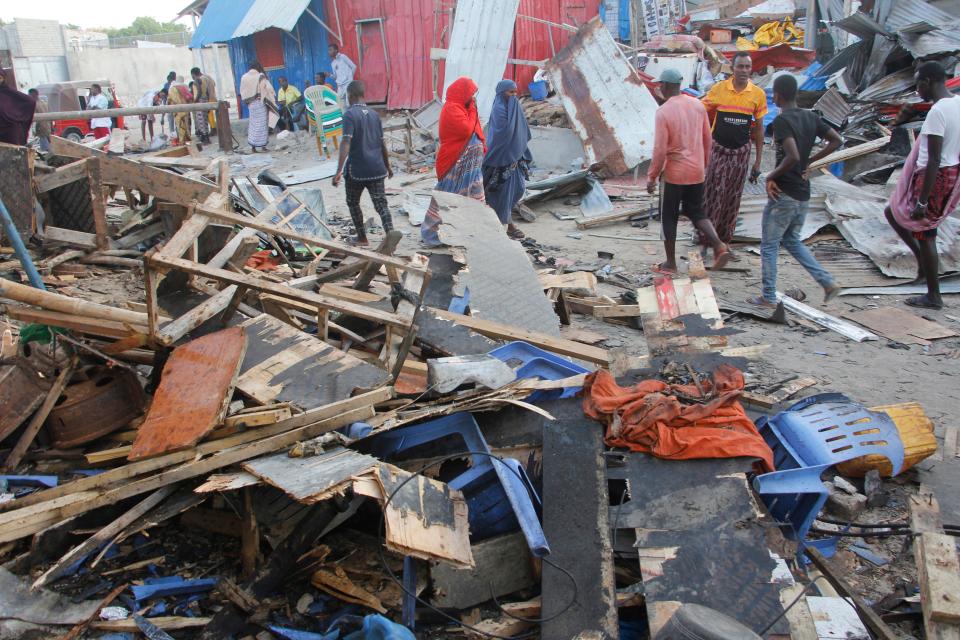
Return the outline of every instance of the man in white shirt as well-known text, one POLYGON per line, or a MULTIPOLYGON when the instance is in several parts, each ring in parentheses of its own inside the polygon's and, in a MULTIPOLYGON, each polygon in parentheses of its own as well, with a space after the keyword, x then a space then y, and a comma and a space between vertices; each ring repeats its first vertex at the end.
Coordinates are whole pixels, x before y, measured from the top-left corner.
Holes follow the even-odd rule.
MULTIPOLYGON (((109 103, 105 95, 103 95, 101 86, 98 84, 93 84, 90 88, 90 92, 87 101, 87 110, 100 110, 109 108, 109 103)), ((99 139, 110 136, 110 131, 112 124, 111 118, 107 117, 91 118, 90 125, 95 139, 99 139)))
MULTIPOLYGON (((907 299, 905 303, 911 306, 932 309, 942 309, 943 303, 939 288, 939 262, 937 252, 937 232, 939 225, 960 205, 960 97, 952 95, 945 86, 946 72, 938 62, 929 61, 918 66, 916 73, 917 91, 923 101, 933 103, 923 123, 919 137, 905 164, 903 171, 885 212, 888 222, 916 257, 918 264, 918 282, 925 281, 928 290, 926 294, 907 299)), ((902 124, 914 116, 915 112, 907 107, 898 117, 895 124, 902 124)))
POLYGON ((349 106, 347 95, 347 87, 353 81, 356 68, 356 64, 348 57, 340 52, 338 44, 330 44, 328 48, 334 78, 336 83, 337 91, 344 112, 349 106))

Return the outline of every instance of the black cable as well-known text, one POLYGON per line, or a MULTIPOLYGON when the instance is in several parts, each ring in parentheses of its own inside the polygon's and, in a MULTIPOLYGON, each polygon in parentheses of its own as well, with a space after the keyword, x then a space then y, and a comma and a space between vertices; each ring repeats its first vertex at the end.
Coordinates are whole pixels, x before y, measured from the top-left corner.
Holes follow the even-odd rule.
MULTIPOLYGON (((500 640, 520 640, 537 635, 537 630, 514 636, 502 636, 483 631, 452 616, 419 597, 416 593, 409 591, 403 583, 390 568, 387 563, 384 551, 386 545, 385 522, 386 509, 398 492, 411 481, 430 468, 444 463, 450 460, 476 455, 484 456, 503 463, 503 458, 487 452, 470 451, 469 450, 448 455, 428 463, 399 484, 387 497, 382 507, 378 530, 378 554, 382 567, 387 574, 400 588, 404 593, 435 613, 460 626, 483 636, 500 640)), ((576 581, 571 573, 545 558, 541 558, 542 561, 562 572, 570 578, 574 587, 574 598, 555 615, 547 620, 553 619, 566 612, 575 604, 579 589, 576 581)), ((503 464, 522 481, 523 479, 517 471, 508 465, 503 464)), ((502 614, 511 615, 500 608, 502 614)))
MULTIPOLYGON (((840 526, 853 527, 863 529, 870 529, 872 528, 883 529, 887 528, 892 529, 906 529, 910 528, 910 524, 906 523, 866 523, 850 522, 824 516, 820 515, 816 519, 821 522, 840 526)), ((946 524, 942 527, 946 530, 960 530, 960 525, 946 524)))
POLYGON ((914 535, 910 529, 899 529, 887 531, 860 532, 846 531, 836 531, 814 527, 811 527, 808 532, 838 537, 877 538, 904 536, 914 535))
MULTIPOLYGON (((493 590, 493 582, 489 583, 491 598, 497 606, 501 613, 511 618, 519 621, 537 624, 553 620, 564 614, 576 601, 578 594, 578 585, 574 576, 567 570, 544 557, 540 560, 565 574, 570 579, 574 589, 573 597, 571 602, 559 612, 549 617, 533 618, 525 618, 516 616, 505 610, 500 603, 493 590)), ((541 613, 543 606, 541 603, 541 613)))

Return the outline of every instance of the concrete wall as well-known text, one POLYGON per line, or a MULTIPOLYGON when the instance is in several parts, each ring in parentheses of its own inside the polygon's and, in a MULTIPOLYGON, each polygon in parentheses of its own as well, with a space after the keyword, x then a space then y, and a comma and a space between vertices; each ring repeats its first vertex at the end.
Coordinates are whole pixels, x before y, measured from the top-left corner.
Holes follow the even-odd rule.
POLYGON ((235 94, 232 68, 226 46, 220 45, 215 48, 205 48, 201 50, 191 50, 185 47, 105 49, 87 48, 78 52, 74 51, 68 52, 67 59, 71 80, 81 80, 99 78, 108 78, 114 83, 119 99, 124 106, 133 106, 146 91, 159 89, 164 83, 167 74, 172 70, 183 76, 189 83, 189 70, 197 65, 217 81, 218 98, 230 100, 235 94))
POLYGON ((17 18, 11 25, 7 25, 3 28, 7 33, 8 44, 14 57, 48 57, 63 56, 65 52, 65 46, 60 25, 57 20, 49 20, 17 18))

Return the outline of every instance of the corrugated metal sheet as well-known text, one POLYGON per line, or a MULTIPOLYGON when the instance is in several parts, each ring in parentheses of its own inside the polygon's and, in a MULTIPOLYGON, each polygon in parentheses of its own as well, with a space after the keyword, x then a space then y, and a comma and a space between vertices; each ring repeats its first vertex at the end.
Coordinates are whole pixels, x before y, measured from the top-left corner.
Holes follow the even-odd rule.
POLYGON ((495 95, 495 86, 504 76, 511 47, 519 0, 458 0, 446 62, 443 97, 451 83, 462 76, 471 77, 478 86, 477 103, 482 123, 488 119, 495 95))
POLYGON ((815 103, 813 109, 818 112, 829 122, 840 128, 847 118, 851 111, 850 105, 845 101, 840 93, 837 89, 832 87, 815 103))
POLYGON ((915 85, 914 72, 913 68, 909 68, 896 72, 885 77, 869 86, 857 96, 860 101, 881 101, 885 100, 910 89, 915 85))
POLYGON ((238 25, 234 32, 234 37, 240 37, 248 35, 273 27, 291 32, 309 4, 311 0, 254 0, 253 4, 238 25))
POLYGON ((873 46, 869 58, 859 82, 858 89, 864 89, 879 78, 884 71, 886 62, 897 46, 896 40, 888 38, 882 34, 878 34, 873 37, 873 46))
POLYGON ((191 40, 190 48, 199 48, 208 44, 228 41, 234 38, 234 32, 247 12, 253 5, 256 0, 211 0, 204 11, 203 15, 191 40))
POLYGON ((886 27, 890 32, 898 31, 906 26, 915 24, 919 22, 926 22, 932 25, 945 26, 956 22, 956 18, 923 0, 896 0, 885 22, 886 27))
POLYGON ((903 33, 900 38, 901 45, 914 56, 919 58, 944 53, 960 51, 960 28, 955 28, 951 30, 942 29, 928 33, 920 34, 903 33))
POLYGON ((889 35, 885 29, 871 17, 862 12, 856 12, 845 18, 834 23, 834 25, 863 39, 872 39, 874 35, 879 34, 889 35))
POLYGON ((866 41, 860 41, 846 47, 839 52, 819 69, 817 71, 817 77, 825 77, 833 74, 848 66, 857 56, 860 50, 872 44, 866 41))
POLYGON ((595 18, 582 28, 546 67, 554 88, 560 92, 566 112, 582 140, 590 163, 603 162, 611 175, 619 175, 632 169, 651 156, 654 139, 654 115, 658 105, 599 19, 595 18))

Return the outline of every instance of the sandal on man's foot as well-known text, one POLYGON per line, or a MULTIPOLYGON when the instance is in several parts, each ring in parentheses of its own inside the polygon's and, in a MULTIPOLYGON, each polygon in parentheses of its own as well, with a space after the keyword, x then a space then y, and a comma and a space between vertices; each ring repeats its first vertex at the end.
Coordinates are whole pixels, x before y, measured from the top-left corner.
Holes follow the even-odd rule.
POLYGON ((732 257, 732 253, 728 250, 726 250, 715 256, 713 265, 711 270, 717 270, 721 269, 726 266, 732 257))
POLYGON ((521 240, 526 237, 524 233, 518 229, 515 228, 511 229, 508 228, 507 233, 508 237, 512 239, 521 240))
POLYGON ((765 308, 771 309, 775 309, 778 305, 775 303, 770 302, 760 296, 749 298, 745 301, 749 304, 760 307, 765 308))
POLYGON ((655 264, 650 267, 651 271, 658 274, 670 277, 675 277, 679 275, 679 272, 675 269, 671 269, 666 267, 661 264, 655 264))
POLYGON ((828 303, 836 297, 843 289, 838 285, 835 284, 824 288, 824 304, 828 303))
POLYGON ((943 304, 930 300, 927 295, 921 295, 915 297, 909 298, 904 301, 908 306, 937 310, 943 309, 943 304))

